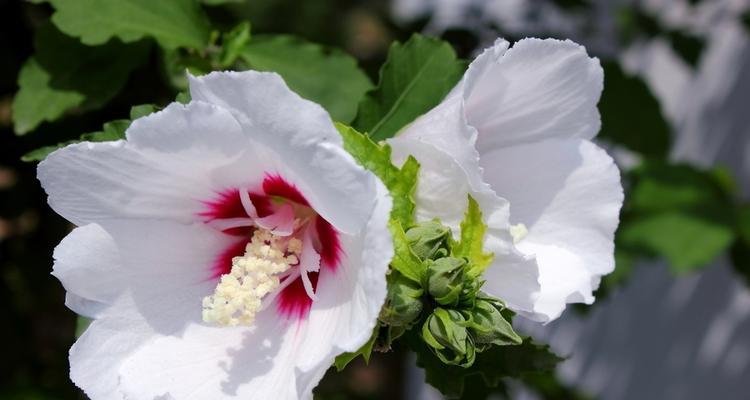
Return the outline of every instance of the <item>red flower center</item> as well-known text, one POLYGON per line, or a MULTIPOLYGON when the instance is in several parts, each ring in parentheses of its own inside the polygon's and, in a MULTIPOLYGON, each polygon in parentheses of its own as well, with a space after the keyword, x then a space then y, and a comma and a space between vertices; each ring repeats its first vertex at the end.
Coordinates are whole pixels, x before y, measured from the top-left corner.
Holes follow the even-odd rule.
MULTIPOLYGON (((243 203, 243 190, 247 192, 258 219, 262 220, 272 216, 284 207, 293 209, 294 217, 301 223, 291 234, 301 240, 302 232, 306 231, 310 234, 313 248, 320 255, 320 268, 335 272, 341 262, 342 252, 338 231, 327 221, 315 212, 298 188, 278 175, 267 174, 261 184, 254 191, 241 188, 231 188, 218 193, 215 199, 203 202, 206 208, 198 216, 204 221, 224 233, 238 239, 218 255, 212 267, 212 277, 217 280, 223 275, 230 272, 233 258, 243 256, 246 247, 258 225, 244 222, 249 220, 247 208, 243 203)), ((313 301, 306 290, 301 274, 292 274, 290 278, 282 278, 281 284, 283 288, 276 298, 274 306, 283 317, 300 319, 307 316, 313 301), (294 282, 285 282, 286 279, 294 279, 294 282)), ((313 288, 316 293, 320 272, 308 272, 307 276, 313 288)), ((299 264, 292 268, 301 268, 299 264)))

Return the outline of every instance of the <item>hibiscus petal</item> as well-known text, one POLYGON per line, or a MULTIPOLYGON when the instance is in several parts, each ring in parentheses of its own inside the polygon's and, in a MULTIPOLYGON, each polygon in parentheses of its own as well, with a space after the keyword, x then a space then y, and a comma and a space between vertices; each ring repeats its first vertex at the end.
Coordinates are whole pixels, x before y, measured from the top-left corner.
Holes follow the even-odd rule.
POLYGON ((614 268, 613 239, 623 198, 619 172, 612 160, 604 151, 589 141, 577 139, 551 140, 496 149, 482 154, 481 164, 485 168, 487 180, 496 191, 511 201, 511 222, 526 224, 529 234, 517 244, 524 253, 536 255, 540 270, 541 295, 534 308, 538 319, 549 320, 557 318, 569 302, 593 302, 592 292, 598 287, 600 276, 611 272, 614 268))
POLYGON ((80 314, 91 317, 95 316, 109 304, 113 302, 122 289, 122 282, 118 276, 118 269, 120 265, 120 260, 116 245, 106 231, 96 224, 92 224, 76 228, 64 238, 54 251, 53 256, 55 260, 52 273, 62 283, 66 290, 66 306, 80 314))
POLYGON ((244 134, 263 143, 280 157, 281 161, 277 166, 281 175, 295 185, 318 213, 340 230, 349 233, 358 232, 364 225, 375 201, 368 193, 374 192, 374 180, 370 174, 358 165, 342 146, 342 141, 329 116, 319 105, 303 99, 289 89, 278 74, 246 71, 242 72, 216 72, 200 77, 189 76, 192 99, 210 102, 230 110, 243 127, 244 134))
POLYGON ((468 121, 479 133, 477 148, 481 154, 488 148, 551 138, 593 138, 598 132, 601 125, 597 105, 603 86, 603 72, 598 59, 588 57, 585 48, 570 41, 530 39, 523 39, 504 53, 507 44, 502 42, 487 50, 474 61, 467 72, 464 84, 465 113, 468 121))
POLYGON ((129 140, 99 143, 81 143, 68 146, 52 153, 38 167, 38 177, 49 196, 49 203, 56 212, 77 225, 117 218, 142 218, 169 219, 191 223, 205 206, 200 202, 215 197, 217 190, 229 183, 261 181, 264 171, 256 158, 246 157, 242 165, 235 165, 233 170, 227 167, 236 157, 236 148, 243 148, 242 142, 248 143, 240 133, 240 127, 230 113, 215 106, 195 101, 187 106, 171 105, 164 110, 135 121, 127 133, 129 140))
POLYGON ((296 352, 302 331, 294 324, 278 318, 273 310, 266 310, 257 316, 255 327, 213 327, 195 324, 189 326, 178 335, 155 335, 124 360, 119 371, 120 389, 126 398, 147 399, 164 397, 178 399, 194 398, 199 399, 245 398, 296 400, 312 396, 298 396, 295 387, 295 372, 296 352))
POLYGON ((234 240, 229 236, 221 234, 201 224, 189 225, 155 221, 111 221, 103 225, 92 224, 74 230, 56 249, 54 273, 61 281, 76 304, 96 304, 95 308, 86 305, 84 312, 97 318, 71 350, 71 379, 92 398, 123 398, 119 393, 119 367, 138 348, 156 336, 177 334, 188 326, 201 323, 201 299, 212 291, 216 283, 212 279, 212 264, 217 254, 234 240))

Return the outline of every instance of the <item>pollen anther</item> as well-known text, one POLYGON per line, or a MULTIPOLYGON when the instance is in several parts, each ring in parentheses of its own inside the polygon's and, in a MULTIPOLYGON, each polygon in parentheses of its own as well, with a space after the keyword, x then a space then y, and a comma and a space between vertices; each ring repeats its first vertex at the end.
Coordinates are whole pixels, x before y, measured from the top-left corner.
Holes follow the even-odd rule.
POLYGON ((252 238, 246 247, 244 255, 232 258, 232 267, 230 272, 222 276, 213 294, 204 298, 202 304, 203 309, 202 316, 205 322, 223 326, 252 325, 256 315, 262 308, 262 299, 276 290, 281 284, 281 276, 292 267, 299 264, 299 258, 302 251, 302 242, 298 239, 273 235, 270 231, 262 229, 256 229, 252 238))

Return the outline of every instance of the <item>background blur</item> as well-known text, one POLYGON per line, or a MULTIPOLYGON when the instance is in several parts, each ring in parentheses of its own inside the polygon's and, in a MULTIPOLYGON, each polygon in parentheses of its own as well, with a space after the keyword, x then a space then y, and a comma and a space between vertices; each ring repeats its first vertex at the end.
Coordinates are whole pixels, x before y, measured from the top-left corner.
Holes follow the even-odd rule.
MULTIPOLYGON (((550 343, 558 353, 572 355, 553 376, 511 384, 511 398, 578 399, 747 399, 750 369, 750 173, 750 2, 737 0, 635 1, 559 0, 434 0, 350 1, 238 0, 215 6, 204 0, 204 10, 215 27, 226 32, 241 21, 250 21, 253 34, 284 33, 343 50, 354 56, 374 83, 392 40, 406 40, 414 31, 436 36, 451 43, 460 57, 469 59, 499 36, 514 40, 528 36, 569 38, 582 44, 605 66, 605 92, 600 105, 603 122, 601 141, 622 166, 628 195, 618 236, 618 270, 604 282, 594 306, 569 309, 562 319, 543 327, 516 319, 521 330, 550 343)), ((62 115, 20 133, 11 111, 21 67, 35 52, 41 60, 38 32, 45 29, 54 7, 39 1, 0 0, 0 320, 4 321, 0 330, 0 399, 69 399, 84 398, 68 379, 67 350, 75 339, 77 317, 63 306, 64 290, 50 274, 52 249, 72 226, 51 212, 35 177, 35 163, 20 160, 30 150, 79 137, 80 133, 98 131, 105 122, 128 117, 130 106, 143 103, 168 104, 180 90, 169 73, 168 53, 151 46, 120 88, 106 101, 72 107, 62 115)), ((410 356, 397 348, 393 353, 375 355, 368 369, 360 361, 341 373, 330 372, 316 392, 321 399, 436 399, 441 397, 427 386, 410 356)))

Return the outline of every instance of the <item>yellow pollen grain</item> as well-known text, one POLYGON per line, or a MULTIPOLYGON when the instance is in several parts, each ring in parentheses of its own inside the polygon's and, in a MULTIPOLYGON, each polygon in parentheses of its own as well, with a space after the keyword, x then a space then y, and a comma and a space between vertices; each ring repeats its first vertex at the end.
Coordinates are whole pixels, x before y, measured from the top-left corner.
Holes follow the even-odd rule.
POLYGON ((281 283, 278 275, 290 269, 292 265, 298 264, 302 248, 301 240, 276 237, 267 230, 259 229, 254 232, 252 239, 246 246, 244 255, 232 258, 232 267, 230 272, 221 276, 213 294, 204 298, 202 302, 202 317, 205 322, 223 326, 252 325, 255 319, 256 314, 261 310, 263 297, 277 289, 281 283))

